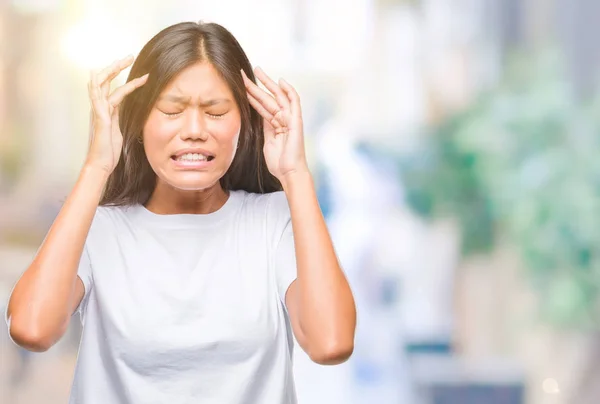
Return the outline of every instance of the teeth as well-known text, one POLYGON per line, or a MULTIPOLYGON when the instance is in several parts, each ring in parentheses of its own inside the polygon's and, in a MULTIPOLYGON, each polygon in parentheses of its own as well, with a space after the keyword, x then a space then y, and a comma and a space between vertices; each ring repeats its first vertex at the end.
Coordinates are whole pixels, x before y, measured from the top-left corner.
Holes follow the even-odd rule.
POLYGON ((177 158, 178 161, 206 161, 207 157, 201 154, 193 153, 189 153, 182 155, 177 158))

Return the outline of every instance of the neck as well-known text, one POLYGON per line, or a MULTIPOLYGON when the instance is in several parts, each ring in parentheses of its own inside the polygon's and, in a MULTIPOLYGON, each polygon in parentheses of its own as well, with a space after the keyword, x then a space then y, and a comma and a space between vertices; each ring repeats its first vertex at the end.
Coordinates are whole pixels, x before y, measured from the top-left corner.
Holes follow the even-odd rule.
POLYGON ((229 193, 223 190, 219 183, 207 189, 199 191, 187 191, 174 188, 166 184, 159 183, 152 194, 145 206, 149 211, 158 214, 207 214, 212 213, 220 209, 228 199, 229 193))

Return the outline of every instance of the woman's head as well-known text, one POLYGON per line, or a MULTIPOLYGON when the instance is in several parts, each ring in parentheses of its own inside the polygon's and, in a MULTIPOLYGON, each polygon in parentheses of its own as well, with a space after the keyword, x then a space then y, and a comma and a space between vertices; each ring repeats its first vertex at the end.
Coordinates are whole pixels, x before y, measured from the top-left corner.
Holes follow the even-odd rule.
POLYGON ((120 126, 124 138, 122 156, 108 182, 101 204, 122 205, 146 202, 157 185, 164 185, 181 190, 204 190, 219 184, 226 190, 242 189, 251 192, 271 192, 280 189, 280 183, 268 172, 263 154, 263 133, 262 118, 249 105, 241 73, 241 68, 254 81, 252 68, 244 52, 233 35, 220 25, 188 22, 174 25, 162 30, 144 46, 131 69, 128 80, 149 73, 148 83, 124 99, 120 107, 120 126))

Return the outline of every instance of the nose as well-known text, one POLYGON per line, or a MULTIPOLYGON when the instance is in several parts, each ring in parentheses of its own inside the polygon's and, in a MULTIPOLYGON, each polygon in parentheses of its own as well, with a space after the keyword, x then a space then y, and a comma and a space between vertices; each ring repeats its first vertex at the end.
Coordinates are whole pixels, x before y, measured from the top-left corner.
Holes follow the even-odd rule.
POLYGON ((200 111, 192 110, 184 115, 183 124, 180 133, 182 140, 199 140, 204 141, 208 138, 204 117, 200 111))

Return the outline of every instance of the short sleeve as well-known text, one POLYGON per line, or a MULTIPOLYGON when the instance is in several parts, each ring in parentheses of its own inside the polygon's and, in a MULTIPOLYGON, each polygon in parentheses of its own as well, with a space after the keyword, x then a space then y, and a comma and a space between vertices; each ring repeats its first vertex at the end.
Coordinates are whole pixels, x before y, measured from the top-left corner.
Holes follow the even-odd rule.
POLYGON ((279 296, 284 305, 286 293, 290 285, 297 277, 297 272, 295 248, 291 218, 289 207, 286 196, 283 192, 277 192, 271 195, 270 207, 268 212, 275 220, 275 237, 276 243, 274 251, 274 268, 279 296))
POLYGON ((75 313, 79 313, 82 317, 82 319, 86 308, 93 282, 91 262, 87 248, 85 245, 84 247, 78 267, 77 276, 81 279, 84 286, 84 297, 75 311, 75 313))

